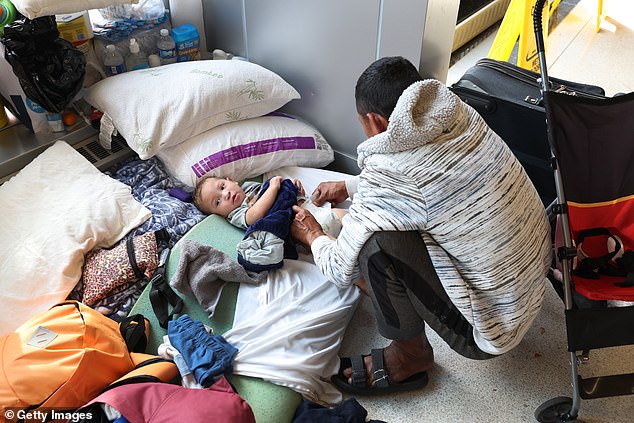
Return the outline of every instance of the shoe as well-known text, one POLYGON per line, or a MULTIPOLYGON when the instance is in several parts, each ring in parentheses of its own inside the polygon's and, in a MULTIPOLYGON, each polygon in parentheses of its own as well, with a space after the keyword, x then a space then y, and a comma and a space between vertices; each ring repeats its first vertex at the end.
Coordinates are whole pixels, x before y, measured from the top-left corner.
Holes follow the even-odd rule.
POLYGON ((374 384, 368 385, 366 377, 366 371, 364 363, 364 356, 345 357, 340 359, 340 368, 338 374, 331 377, 331 381, 337 388, 343 392, 355 395, 376 395, 420 389, 427 385, 428 381, 428 376, 427 372, 422 372, 414 374, 404 381, 399 383, 395 383, 391 382, 384 368, 383 353, 383 349, 372 349, 371 353, 372 361, 372 369, 374 384), (346 368, 352 368, 352 384, 348 383, 348 379, 343 373, 346 368))

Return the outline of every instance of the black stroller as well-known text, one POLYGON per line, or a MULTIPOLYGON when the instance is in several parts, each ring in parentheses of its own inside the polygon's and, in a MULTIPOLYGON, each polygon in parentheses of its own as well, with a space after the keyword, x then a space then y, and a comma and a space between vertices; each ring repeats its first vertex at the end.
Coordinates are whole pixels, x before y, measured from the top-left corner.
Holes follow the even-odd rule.
POLYGON ((555 242, 555 259, 561 274, 561 281, 552 280, 564 302, 568 346, 572 378, 573 397, 558 397, 545 402, 535 412, 535 418, 540 422, 556 422, 575 421, 579 412, 581 400, 630 394, 634 394, 634 374, 622 374, 583 378, 577 373, 580 362, 589 360, 589 350, 634 344, 634 233, 634 93, 608 98, 604 97, 566 94, 553 91, 549 87, 542 29, 542 13, 545 0, 537 0, 533 20, 542 79, 542 93, 546 115, 548 139, 551 148, 557 200, 550 209, 557 217, 557 230, 563 239, 561 243, 555 242), (618 302, 619 307, 609 307, 618 302))

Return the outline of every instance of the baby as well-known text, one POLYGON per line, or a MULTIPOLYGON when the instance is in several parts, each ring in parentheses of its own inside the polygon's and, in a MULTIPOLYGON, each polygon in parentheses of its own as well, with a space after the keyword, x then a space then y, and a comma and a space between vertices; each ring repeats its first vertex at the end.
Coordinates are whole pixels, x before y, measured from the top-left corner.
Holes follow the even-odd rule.
MULTIPOLYGON (((283 179, 280 175, 270 179, 268 189, 259 197, 263 183, 247 181, 241 185, 230 178, 220 178, 209 176, 202 179, 197 183, 193 197, 195 205, 205 214, 215 214, 225 217, 232 225, 245 229, 260 219, 266 216, 275 201, 283 179)), ((326 233, 334 237, 341 231, 341 218, 348 212, 343 209, 336 209, 318 208, 304 197, 305 192, 300 181, 296 179, 292 179, 293 184, 298 187, 298 205, 311 211, 326 233)))

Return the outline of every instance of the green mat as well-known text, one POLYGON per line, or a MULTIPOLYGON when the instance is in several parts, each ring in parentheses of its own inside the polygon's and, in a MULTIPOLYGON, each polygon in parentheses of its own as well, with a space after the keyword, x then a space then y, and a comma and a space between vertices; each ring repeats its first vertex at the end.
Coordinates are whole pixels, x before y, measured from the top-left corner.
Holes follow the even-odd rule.
MULTIPOLYGON (((302 399, 300 395, 290 389, 267 382, 260 379, 236 375, 232 375, 231 382, 237 391, 250 405, 258 423, 278 423, 291 422, 295 411, 302 399)), ((231 225, 219 216, 211 215, 191 229, 183 238, 197 241, 214 247, 235 258, 236 254, 236 246, 244 235, 243 231, 231 225)), ((223 290, 212 320, 208 318, 206 313, 194 298, 183 297, 185 303, 183 312, 213 328, 215 333, 221 334, 232 328, 238 289, 238 283, 228 283, 223 290)), ((154 314, 149 298, 150 285, 148 285, 129 314, 140 313, 150 321, 150 332, 146 352, 150 354, 156 354, 163 337, 167 333, 166 329, 161 328, 154 314)), ((169 281, 174 274, 180 255, 178 243, 172 250, 166 265, 166 275, 169 281)))

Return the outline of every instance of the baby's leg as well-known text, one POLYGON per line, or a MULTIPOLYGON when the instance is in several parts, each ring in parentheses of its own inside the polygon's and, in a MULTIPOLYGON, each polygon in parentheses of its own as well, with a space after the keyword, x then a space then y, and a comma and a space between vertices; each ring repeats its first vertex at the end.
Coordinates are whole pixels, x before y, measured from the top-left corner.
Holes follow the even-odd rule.
POLYGON ((331 210, 339 219, 343 218, 347 213, 348 215, 348 210, 346 209, 335 208, 331 208, 331 210))

